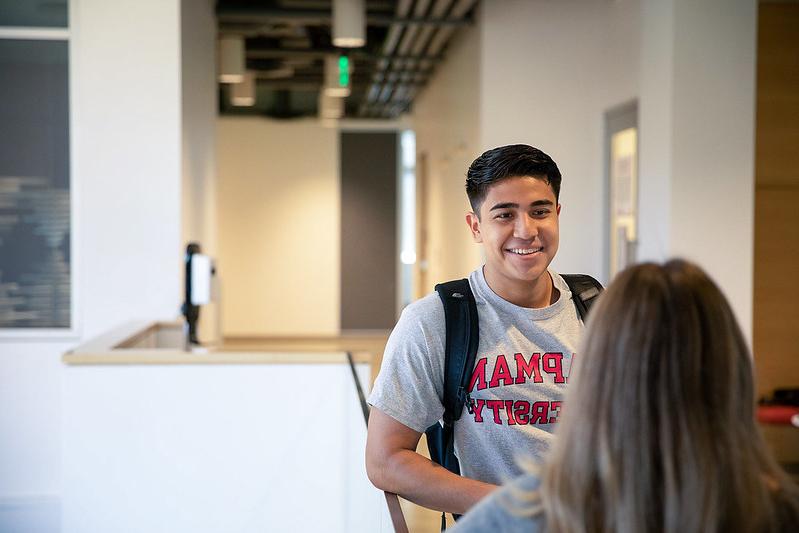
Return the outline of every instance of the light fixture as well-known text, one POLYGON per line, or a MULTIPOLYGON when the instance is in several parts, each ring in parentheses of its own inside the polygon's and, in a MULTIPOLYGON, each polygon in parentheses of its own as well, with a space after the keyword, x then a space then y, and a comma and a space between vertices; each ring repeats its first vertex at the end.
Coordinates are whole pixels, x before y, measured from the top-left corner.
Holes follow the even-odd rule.
POLYGON ((255 73, 251 71, 247 71, 242 82, 233 84, 231 86, 231 104, 235 106, 254 106, 256 101, 256 86, 255 73))
POLYGON ((240 83, 244 80, 245 70, 245 49, 243 36, 226 36, 219 39, 219 81, 223 83, 240 83))
POLYGON ((347 56, 326 55, 325 60, 325 68, 324 72, 325 76, 324 93, 329 96, 346 97, 350 95, 350 68, 347 56))
POLYGON ((332 13, 333 17, 333 29, 332 33, 334 46, 351 48, 362 47, 366 44, 365 33, 366 21, 364 0, 334 0, 332 13))
POLYGON ((344 113, 344 99, 339 97, 331 96, 326 94, 322 91, 320 91, 318 100, 319 116, 322 120, 339 119, 343 117, 344 113))

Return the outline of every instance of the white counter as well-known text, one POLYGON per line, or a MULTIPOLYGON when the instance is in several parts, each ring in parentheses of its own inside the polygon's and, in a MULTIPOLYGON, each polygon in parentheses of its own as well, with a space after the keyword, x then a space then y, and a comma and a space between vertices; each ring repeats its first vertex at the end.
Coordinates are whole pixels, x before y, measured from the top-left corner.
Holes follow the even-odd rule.
MULTIPOLYGON (((78 350, 64 357, 69 364, 64 378, 63 533, 186 532, 376 532, 392 530, 383 494, 370 485, 364 469, 365 423, 345 352, 324 353, 324 362, 312 362, 323 355, 319 353, 238 353, 237 359, 226 360, 224 354, 181 354, 171 349, 160 354, 169 364, 157 364, 158 354, 136 347, 143 359, 130 352, 124 364, 104 364, 97 359, 104 351, 78 350)), ((368 390, 370 367, 364 361, 354 365, 364 390, 368 390)))

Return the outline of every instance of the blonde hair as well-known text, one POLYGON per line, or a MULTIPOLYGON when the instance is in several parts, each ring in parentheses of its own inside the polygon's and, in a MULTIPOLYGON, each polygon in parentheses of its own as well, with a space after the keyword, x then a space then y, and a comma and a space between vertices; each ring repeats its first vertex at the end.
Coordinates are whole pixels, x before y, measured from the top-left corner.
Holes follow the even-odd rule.
POLYGON ((594 307, 581 351, 573 370, 555 445, 543 469, 540 499, 548 530, 559 533, 632 532, 664 532, 673 533, 778 531, 785 510, 797 517, 797 491, 770 456, 754 419, 753 377, 749 351, 727 301, 717 287, 699 267, 680 259, 662 265, 646 264, 635 266, 620 274, 594 307))

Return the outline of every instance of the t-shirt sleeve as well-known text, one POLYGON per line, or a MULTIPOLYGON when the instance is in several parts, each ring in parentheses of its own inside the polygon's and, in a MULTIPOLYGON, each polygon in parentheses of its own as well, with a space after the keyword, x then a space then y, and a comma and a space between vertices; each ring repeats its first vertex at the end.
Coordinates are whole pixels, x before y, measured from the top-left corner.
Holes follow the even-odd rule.
POLYGON ((543 517, 540 504, 540 496, 538 492, 540 483, 537 477, 531 474, 525 474, 496 490, 470 510, 458 521, 454 527, 447 529, 447 532, 462 533, 479 533, 487 531, 509 533, 532 533, 543 531, 543 517))
POLYGON ((435 293, 408 306, 403 312, 388 341, 379 373, 369 398, 368 403, 408 427, 420 433, 442 417, 444 409, 441 400, 443 394, 444 322, 443 306, 435 293))

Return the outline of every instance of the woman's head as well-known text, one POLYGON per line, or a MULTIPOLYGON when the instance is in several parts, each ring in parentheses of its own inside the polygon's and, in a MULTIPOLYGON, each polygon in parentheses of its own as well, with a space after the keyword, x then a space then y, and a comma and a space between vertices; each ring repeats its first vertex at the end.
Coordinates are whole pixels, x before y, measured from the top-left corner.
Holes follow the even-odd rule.
MULTIPOLYGON (((573 391, 569 398, 576 411, 578 404, 603 418, 594 422, 596 428, 613 434, 613 449, 602 451, 613 454, 622 443, 618 433, 653 439, 651 446, 680 446, 680 440, 690 436, 692 447, 714 447, 720 437, 736 428, 754 429, 754 393, 749 351, 727 301, 713 281, 697 266, 682 260, 673 260, 663 265, 643 264, 629 269, 619 275, 603 296, 594 311, 572 383, 573 391)), ((582 410, 576 416, 590 415, 582 410)))
POLYGON ((554 530, 575 531, 704 531, 742 528, 763 522, 760 514, 741 520, 730 508, 752 498, 768 510, 768 495, 762 480, 774 470, 754 421, 753 379, 749 351, 727 301, 713 281, 697 266, 679 259, 660 265, 648 263, 629 268, 617 277, 594 308, 579 358, 574 366, 551 464, 545 476, 545 500, 554 530))

